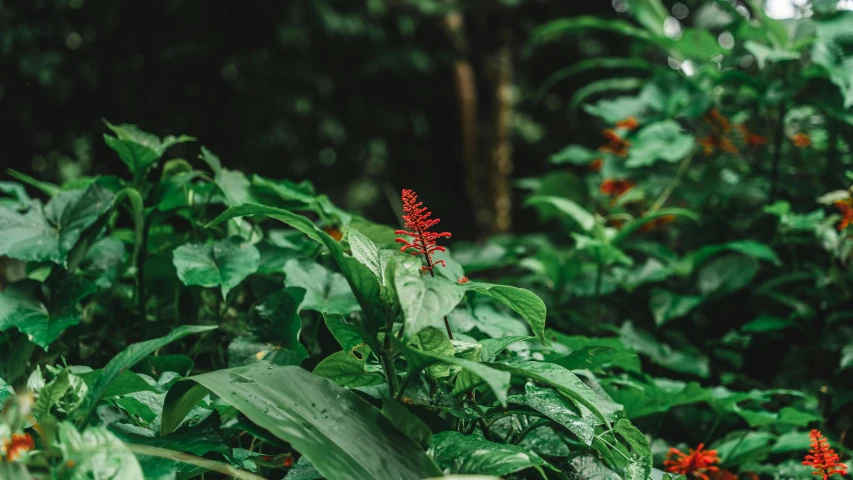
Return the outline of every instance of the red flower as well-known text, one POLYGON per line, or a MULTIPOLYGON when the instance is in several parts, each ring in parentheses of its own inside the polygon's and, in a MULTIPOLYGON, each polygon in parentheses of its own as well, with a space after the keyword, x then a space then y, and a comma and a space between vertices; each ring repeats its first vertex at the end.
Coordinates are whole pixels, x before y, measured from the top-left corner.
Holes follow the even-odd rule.
POLYGON ((731 130, 731 126, 729 120, 725 117, 715 108, 713 108, 705 115, 704 120, 711 125, 712 128, 718 132, 727 133, 731 130))
POLYGON ((467 276, 464 276, 460 278, 459 277, 458 282, 460 285, 463 284, 467 283, 469 280, 467 276))
POLYGON ((588 169, 595 172, 600 171, 603 167, 603 159, 599 158, 594 160, 588 164, 588 169))
POLYGON ((283 461, 283 467, 286 468, 291 468, 293 464, 293 458, 291 457, 285 457, 283 461))
POLYGON ((600 186, 601 193, 617 198, 623 195, 628 191, 636 186, 636 183, 630 180, 624 179, 605 179, 600 186))
POLYGON ((616 128, 630 131, 635 129, 638 127, 638 123, 637 119, 633 116, 629 116, 629 117, 623 120, 616 123, 615 126, 616 128))
POLYGON ((809 434, 811 441, 811 448, 802 465, 810 466, 814 468, 813 475, 820 477, 824 480, 828 480, 834 474, 843 475, 847 475, 847 468, 845 464, 838 463, 839 457, 830 446, 827 439, 822 435, 820 431, 813 429, 809 434))
POLYGON ((716 450, 704 450, 704 444, 699 444, 695 450, 690 449, 689 454, 685 454, 677 449, 671 447, 663 464, 668 472, 687 475, 690 479, 711 480, 708 474, 713 474, 719 471, 719 467, 712 465, 719 462, 716 450))
POLYGON ((766 145, 768 141, 767 137, 750 132, 748 128, 745 124, 738 124, 737 127, 741 132, 743 137, 743 141, 748 147, 752 148, 756 148, 762 145, 766 145))
POLYGON ((599 148, 600 151, 610 153, 622 157, 626 157, 628 153, 628 149, 631 145, 630 141, 622 139, 618 133, 611 129, 606 129, 602 131, 602 136, 608 141, 605 145, 599 148))
POLYGON ((13 461, 23 453, 35 449, 34 439, 28 434, 12 434, 11 441, 5 440, 3 441, 3 445, 6 455, 7 460, 13 461))
POLYGON ((849 198, 848 199, 836 201, 833 205, 841 212, 843 217, 837 226, 837 230, 841 231, 845 230, 850 223, 853 222, 853 199, 849 198))
POLYGON ((423 202, 417 202, 417 194, 411 190, 404 189, 402 192, 403 210, 407 214, 401 217, 405 220, 405 227, 409 230, 396 230, 395 235, 407 235, 412 238, 411 242, 402 238, 397 238, 396 242, 405 244, 400 250, 404 252, 410 249, 414 249, 408 253, 415 255, 424 255, 427 264, 423 269, 431 271, 435 265, 439 263, 446 267, 444 260, 433 262, 432 256, 435 251, 445 252, 445 248, 435 244, 439 238, 450 238, 451 234, 447 232, 435 233, 427 230, 440 222, 439 218, 432 219, 428 218, 433 214, 426 207, 422 207, 423 202))
POLYGON ((794 134, 791 138, 791 140, 794 145, 799 148, 803 148, 808 147, 811 143, 810 137, 806 133, 801 132, 794 134))
POLYGON ((339 242, 342 238, 343 236, 342 232, 338 229, 332 226, 328 226, 323 228, 323 230, 335 240, 339 242))

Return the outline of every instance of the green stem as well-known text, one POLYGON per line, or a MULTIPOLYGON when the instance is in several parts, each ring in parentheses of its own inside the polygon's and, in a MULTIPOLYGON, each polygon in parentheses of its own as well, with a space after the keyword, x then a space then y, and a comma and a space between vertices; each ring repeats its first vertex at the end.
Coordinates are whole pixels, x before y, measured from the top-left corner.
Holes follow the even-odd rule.
POLYGON ((649 210, 646 215, 653 213, 660 209, 669 198, 682 179, 693 159, 697 150, 695 147, 686 158, 682 162, 675 176, 649 210))
POLYGON ((550 425, 551 421, 550 419, 540 419, 534 422, 533 422, 526 427, 519 433, 518 437, 512 440, 511 443, 516 445, 520 443, 524 438, 526 436, 534 430, 541 427, 545 426, 550 425))
MULTIPOLYGON (((429 255, 425 253, 424 256, 426 260, 428 270, 434 279, 435 276, 433 269, 434 267, 429 255)), ((450 340, 454 339, 449 322, 447 315, 443 317, 447 333, 450 340)), ((423 239, 420 240, 423 242, 423 239)))

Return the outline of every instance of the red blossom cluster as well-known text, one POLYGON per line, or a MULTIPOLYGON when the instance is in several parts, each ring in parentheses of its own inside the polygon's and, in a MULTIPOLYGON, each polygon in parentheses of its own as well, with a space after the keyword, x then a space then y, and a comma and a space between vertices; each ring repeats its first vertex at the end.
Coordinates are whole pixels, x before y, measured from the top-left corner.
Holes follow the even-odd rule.
POLYGON ((811 448, 802 464, 814 468, 813 475, 818 477, 822 477, 822 480, 827 480, 834 475, 847 475, 847 465, 838 462, 839 458, 835 451, 831 448, 827 439, 822 435, 820 431, 813 429, 809 434, 811 441, 811 448))
POLYGON ((35 449, 34 439, 28 434, 25 433, 21 434, 13 434, 10 440, 3 440, 3 452, 5 452, 5 458, 9 461, 13 461, 19 457, 23 453, 35 449))
POLYGON ((710 475, 716 475, 720 471, 719 467, 715 465, 720 461, 715 450, 704 450, 704 444, 699 444, 696 449, 690 449, 688 455, 675 448, 670 448, 664 463, 667 472, 687 475, 690 479, 703 480, 713 480, 710 475))
POLYGON ((423 202, 418 202, 417 195, 413 190, 403 189, 402 196, 405 225, 406 230, 396 230, 395 235, 406 235, 411 237, 412 241, 402 238, 397 238, 396 242, 404 244, 400 250, 404 252, 408 251, 414 255, 424 255, 427 265, 422 268, 431 271, 436 264, 446 265, 443 259, 433 263, 432 254, 437 251, 444 252, 446 248, 436 245, 438 238, 450 238, 451 234, 447 232, 436 233, 428 230, 440 222, 438 218, 432 219, 427 207, 422 207, 423 202))

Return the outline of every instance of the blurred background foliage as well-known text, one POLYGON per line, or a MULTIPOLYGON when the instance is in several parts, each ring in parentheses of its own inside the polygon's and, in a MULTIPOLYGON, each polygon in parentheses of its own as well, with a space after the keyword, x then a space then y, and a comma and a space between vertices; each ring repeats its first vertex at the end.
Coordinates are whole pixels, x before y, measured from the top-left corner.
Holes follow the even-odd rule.
MULTIPOLYGON (((463 100, 455 87, 457 61, 470 65, 481 150, 489 151, 490 126, 496 121, 506 121, 512 146, 513 178, 531 176, 546 170, 548 156, 574 137, 597 135, 600 129, 581 114, 566 115, 569 94, 592 79, 583 75, 561 84, 543 99, 533 95, 555 69, 592 57, 613 55, 630 47, 616 35, 583 36, 524 56, 524 46, 531 30, 550 19, 587 13, 610 18, 619 14, 609 2, 474 0, 457 4, 440 0, 298 0, 282 2, 208 2, 185 0, 118 2, 99 0, 36 0, 32 1, 0 1, 0 121, 5 165, 57 183, 84 174, 112 173, 118 166, 99 137, 107 130, 102 120, 135 123, 159 136, 179 131, 205 140, 227 166, 276 178, 309 179, 342 206, 388 223, 396 222, 387 197, 403 187, 416 188, 444 218, 444 223, 460 238, 475 238, 480 232, 508 229, 507 225, 495 227, 489 213, 477 212, 489 195, 475 186, 486 180, 472 178, 463 159, 465 129, 459 112, 463 100), (489 92, 509 87, 512 114, 501 119, 489 92), (494 79, 495 63, 502 64, 503 86, 494 79)), ((191 156, 192 146, 174 152, 191 156)))

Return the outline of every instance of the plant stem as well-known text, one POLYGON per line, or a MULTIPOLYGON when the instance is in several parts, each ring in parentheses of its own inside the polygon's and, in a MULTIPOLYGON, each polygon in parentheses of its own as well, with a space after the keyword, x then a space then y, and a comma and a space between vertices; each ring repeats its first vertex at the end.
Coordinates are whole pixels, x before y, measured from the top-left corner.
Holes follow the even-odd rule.
POLYGON ((520 432, 518 437, 509 442, 516 445, 524 439, 524 437, 533 431, 541 427, 549 425, 552 421, 549 419, 540 419, 531 423, 520 432))
MULTIPOLYGON (((428 253, 425 253, 424 256, 426 260, 427 266, 428 272, 429 270, 431 277, 435 277, 433 269, 433 264, 428 253)), ((443 317, 447 333, 450 340, 454 339, 449 322, 447 315, 443 317)), ((420 240, 423 242, 423 239, 420 240)))
POLYGON ((646 214, 647 215, 655 212, 661 208, 671 195, 682 179, 693 159, 697 150, 695 147, 691 152, 682 162, 675 176, 649 210, 646 214))
MULTIPOLYGON (((391 354, 391 340, 393 325, 393 318, 389 316, 386 316, 386 330, 384 338, 384 343, 380 357, 381 357, 383 365, 383 369, 385 372, 389 387, 389 393, 392 398, 398 394, 398 390, 396 370, 394 364, 393 357, 391 354)), ((399 390, 399 394, 402 395, 402 390, 399 390)))

